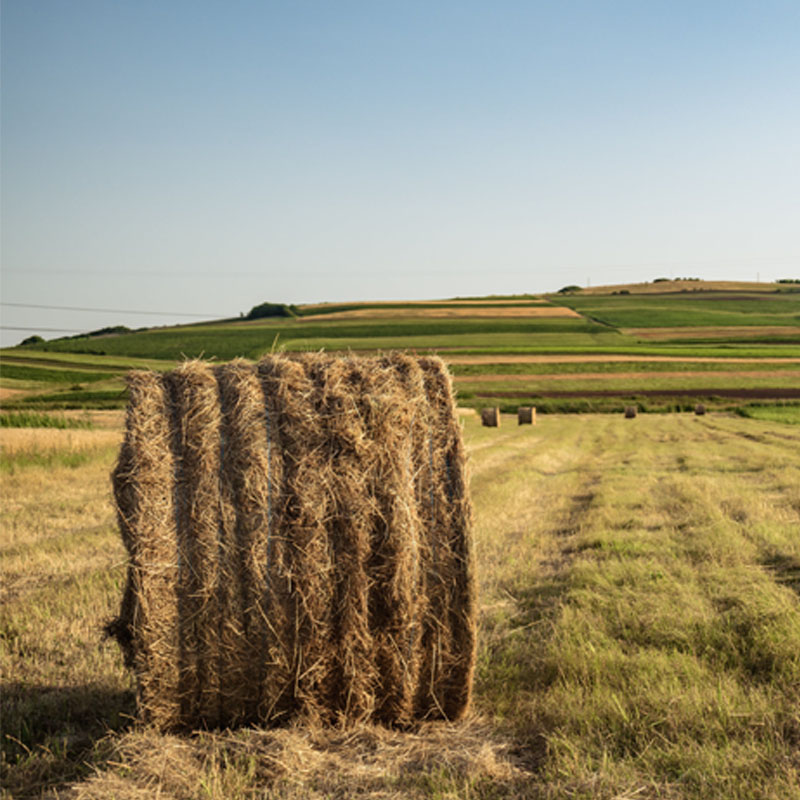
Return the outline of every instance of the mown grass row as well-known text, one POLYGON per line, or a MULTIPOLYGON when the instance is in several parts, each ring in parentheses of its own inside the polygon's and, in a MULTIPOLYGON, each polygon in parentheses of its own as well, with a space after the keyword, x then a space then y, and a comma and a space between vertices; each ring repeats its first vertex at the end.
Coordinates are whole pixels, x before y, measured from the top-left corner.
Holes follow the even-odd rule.
POLYGON ((485 604, 478 696, 480 708, 528 749, 536 766, 529 797, 646 797, 744 799, 800 796, 800 539, 800 460, 796 434, 749 421, 719 418, 708 421, 678 416, 637 420, 638 429, 620 418, 577 418, 542 421, 523 448, 501 440, 478 455, 474 484, 480 534, 479 551, 485 604))
POLYGON ((771 404, 759 404, 747 405, 737 409, 737 413, 741 416, 753 419, 762 420, 770 422, 777 422, 783 424, 800 424, 800 404, 776 403, 771 404))

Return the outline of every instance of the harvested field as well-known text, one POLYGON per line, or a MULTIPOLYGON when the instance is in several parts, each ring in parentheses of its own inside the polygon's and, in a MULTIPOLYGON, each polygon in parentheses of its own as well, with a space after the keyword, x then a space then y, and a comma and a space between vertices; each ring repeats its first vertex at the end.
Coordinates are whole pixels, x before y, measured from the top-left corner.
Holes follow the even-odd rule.
POLYGON ((800 364, 800 357, 761 357, 757 358, 731 357, 663 356, 607 354, 579 354, 573 355, 563 354, 477 355, 461 355, 442 349, 441 353, 447 364, 513 364, 536 363, 590 363, 623 362, 705 363, 746 364, 751 363, 800 364))
POLYGON ((168 736, 131 724, 134 696, 117 646, 100 640, 100 627, 115 612, 125 580, 124 556, 108 495, 114 448, 78 467, 34 467, 3 479, 4 501, 0 510, 0 554, 13 586, 0 609, 0 668, 4 729, 2 782, 8 797, 73 800, 267 800, 455 800, 559 800, 563 798, 667 798, 671 800, 800 799, 798 680, 800 676, 800 455, 797 426, 722 415, 641 415, 633 423, 615 415, 548 415, 537 427, 506 425, 499 431, 482 427, 476 414, 462 417, 471 459, 480 608, 474 711, 461 724, 424 723, 413 733, 359 724, 343 731, 298 724, 275 730, 253 729, 168 736))
MULTIPOLYGON (((460 376, 454 378, 455 383, 476 382, 495 382, 522 381, 551 382, 585 380, 599 380, 608 381, 611 376, 615 380, 640 380, 644 386, 655 377, 653 372, 628 372, 598 373, 584 372, 564 374, 487 374, 460 376)), ((779 371, 733 371, 728 372, 722 371, 709 372, 695 371, 690 372, 692 380, 708 378, 724 379, 729 378, 756 378, 760 379, 779 378, 797 378, 800 386, 800 371, 785 370, 779 371)), ((660 371, 656 374, 659 379, 686 379, 688 372, 678 372, 660 371)))
POLYGON ((579 296, 590 295, 611 295, 616 292, 627 291, 631 294, 641 294, 654 295, 684 293, 691 293, 699 291, 710 292, 774 292, 776 288, 776 283, 737 281, 695 281, 670 280, 666 281, 585 287, 578 293, 579 296))
MULTIPOLYGON (((423 308, 433 306, 462 306, 467 307, 474 306, 478 307, 483 306, 536 305, 550 304, 546 299, 525 296, 521 297, 497 298, 432 300, 386 301, 368 301, 347 303, 351 306, 369 308, 379 308, 383 306, 406 307, 414 308, 419 307, 423 308)), ((339 305, 338 303, 328 302, 329 303, 304 304, 301 309, 306 312, 317 309, 321 310, 339 305)))
POLYGON ((316 315, 305 315, 303 321, 343 320, 352 319, 382 319, 393 318, 404 319, 425 318, 436 319, 473 318, 580 318, 581 315, 569 308, 549 305, 513 306, 487 305, 482 304, 467 308, 458 307, 448 308, 427 308, 423 305, 402 309, 385 309, 375 308, 355 309, 316 315))
POLYGON ((717 397, 741 399, 800 399, 800 388, 733 389, 725 388, 696 388, 653 390, 637 389, 603 390, 578 390, 566 392, 554 391, 537 391, 520 392, 516 391, 476 392, 475 396, 481 398, 529 398, 533 396, 546 398, 593 397, 624 397, 634 395, 648 397, 717 397))

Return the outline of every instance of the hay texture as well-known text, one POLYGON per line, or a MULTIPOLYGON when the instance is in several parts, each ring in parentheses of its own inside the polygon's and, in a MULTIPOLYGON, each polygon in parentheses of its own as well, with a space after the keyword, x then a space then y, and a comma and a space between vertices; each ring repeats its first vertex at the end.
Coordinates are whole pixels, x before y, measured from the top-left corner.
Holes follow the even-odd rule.
POLYGON ((483 426, 488 427, 499 427, 501 418, 500 415, 500 409, 497 407, 490 407, 481 409, 481 421, 483 426))
POLYGON ((526 406, 522 407, 518 407, 517 413, 518 419, 518 425, 528 424, 535 425, 536 423, 536 408, 531 406, 526 406))
POLYGON ((637 408, 634 406, 626 406, 624 412, 624 417, 627 419, 631 419, 637 417, 637 408))
POLYGON ((129 555, 128 579, 118 619, 108 626, 135 674, 141 719, 164 731, 280 723, 298 715, 320 724, 344 724, 370 720, 403 727, 424 719, 458 720, 469 706, 475 657, 476 602, 464 449, 449 375, 441 359, 392 355, 373 359, 321 355, 270 356, 255 364, 239 360, 219 367, 188 361, 170 373, 132 372, 125 439, 112 477, 121 533, 129 555))

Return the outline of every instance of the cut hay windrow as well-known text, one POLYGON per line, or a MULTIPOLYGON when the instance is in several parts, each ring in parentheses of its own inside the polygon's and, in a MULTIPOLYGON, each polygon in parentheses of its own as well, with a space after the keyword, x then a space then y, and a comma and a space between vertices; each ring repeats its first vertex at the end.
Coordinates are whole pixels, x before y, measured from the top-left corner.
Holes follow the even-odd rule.
POLYGON ((373 721, 406 726, 423 719, 459 719, 469 705, 475 654, 476 611, 471 539, 471 510, 465 474, 465 457, 449 374, 441 360, 396 354, 370 359, 313 355, 264 357, 257 365, 240 360, 221 366, 189 361, 169 373, 132 372, 125 439, 113 478, 120 528, 129 556, 128 581, 119 616, 107 629, 117 638, 136 677, 140 718, 163 730, 280 723, 298 715, 321 725, 373 721))

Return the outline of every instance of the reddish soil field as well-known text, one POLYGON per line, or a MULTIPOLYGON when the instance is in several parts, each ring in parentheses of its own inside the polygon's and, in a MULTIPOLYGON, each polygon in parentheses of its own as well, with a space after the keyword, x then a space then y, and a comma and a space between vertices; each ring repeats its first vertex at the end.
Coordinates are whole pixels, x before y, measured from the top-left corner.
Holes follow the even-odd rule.
POLYGON ((511 391, 476 393, 476 397, 487 398, 497 397, 510 398, 550 397, 555 398, 606 397, 624 397, 637 396, 660 397, 717 397, 743 399, 800 399, 800 388, 763 388, 741 389, 696 388, 692 389, 658 390, 589 390, 567 391, 541 391, 531 392, 511 391))

